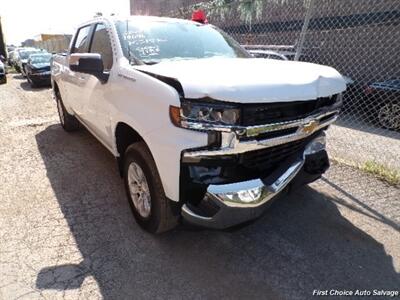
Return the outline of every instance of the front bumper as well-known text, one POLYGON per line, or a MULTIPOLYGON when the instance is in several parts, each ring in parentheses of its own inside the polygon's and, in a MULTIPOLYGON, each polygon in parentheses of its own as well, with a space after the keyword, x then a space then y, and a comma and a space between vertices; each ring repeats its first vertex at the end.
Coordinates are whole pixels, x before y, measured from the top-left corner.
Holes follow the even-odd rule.
POLYGON ((43 73, 32 73, 28 75, 30 80, 36 84, 39 85, 50 85, 51 83, 51 76, 50 72, 47 72, 43 73))
POLYGON ((259 217, 278 195, 292 183, 294 186, 311 182, 320 177, 323 172, 329 167, 329 161, 325 149, 325 135, 321 134, 310 142, 305 148, 304 152, 299 155, 294 155, 288 158, 275 170, 265 178, 250 180, 242 182, 218 185, 209 185, 205 195, 201 202, 196 205, 187 202, 182 207, 182 216, 187 222, 204 227, 219 229, 227 228, 259 217))

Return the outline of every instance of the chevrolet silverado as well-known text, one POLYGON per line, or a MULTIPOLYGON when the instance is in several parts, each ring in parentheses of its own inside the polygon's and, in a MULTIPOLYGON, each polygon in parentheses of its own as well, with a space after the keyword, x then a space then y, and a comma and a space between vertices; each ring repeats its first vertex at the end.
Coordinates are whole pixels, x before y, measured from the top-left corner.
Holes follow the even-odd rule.
POLYGON ((67 53, 55 55, 52 62, 51 75, 52 85, 62 127, 69 132, 85 126, 116 158, 133 214, 139 225, 149 232, 158 233, 172 229, 182 219, 191 224, 219 229, 230 227, 257 218, 283 190, 316 181, 330 166, 325 146, 325 130, 337 119, 346 85, 342 76, 334 68, 310 63, 254 58, 231 37, 216 26, 178 19, 134 16, 129 18, 98 17, 79 26, 67 53))

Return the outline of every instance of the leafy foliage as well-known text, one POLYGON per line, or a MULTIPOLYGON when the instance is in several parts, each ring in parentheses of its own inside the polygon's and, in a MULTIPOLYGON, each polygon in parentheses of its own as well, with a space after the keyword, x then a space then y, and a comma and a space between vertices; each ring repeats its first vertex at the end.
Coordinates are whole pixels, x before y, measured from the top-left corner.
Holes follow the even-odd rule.
POLYGON ((257 20, 261 19, 263 10, 263 0, 240 0, 237 9, 241 20, 247 24, 249 25, 249 29, 251 30, 251 28, 253 21, 253 17, 257 20))
MULTIPOLYGON (((261 19, 263 15, 263 12, 267 4, 284 5, 290 2, 292 0, 208 0, 210 1, 205 1, 192 5, 178 8, 175 16, 184 18, 190 15, 194 10, 201 9, 205 10, 209 19, 219 19, 223 21, 233 12, 236 11, 241 21, 248 25, 250 30, 255 20, 257 21, 261 19)), ((303 0, 303 5, 306 7, 310 0, 303 0)))

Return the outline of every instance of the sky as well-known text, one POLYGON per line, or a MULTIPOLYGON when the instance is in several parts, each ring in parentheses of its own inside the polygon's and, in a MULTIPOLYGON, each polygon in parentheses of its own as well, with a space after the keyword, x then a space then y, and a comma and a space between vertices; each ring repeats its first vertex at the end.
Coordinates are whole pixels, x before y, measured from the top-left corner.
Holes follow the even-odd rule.
POLYGON ((130 9, 130 4, 129 0, 1 0, 0 13, 4 36, 7 44, 19 45, 23 41, 30 38, 34 38, 41 33, 50 33, 73 34, 74 30, 79 24, 92 18, 96 12, 102 12, 104 16, 113 13, 121 15, 129 15, 130 9))

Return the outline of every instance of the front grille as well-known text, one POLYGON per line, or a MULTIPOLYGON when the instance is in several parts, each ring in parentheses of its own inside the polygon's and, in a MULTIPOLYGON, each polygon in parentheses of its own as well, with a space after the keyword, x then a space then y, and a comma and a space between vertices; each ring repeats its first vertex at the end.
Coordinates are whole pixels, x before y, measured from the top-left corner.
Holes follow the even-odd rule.
POLYGON ((50 66, 46 66, 48 67, 36 68, 38 69, 32 69, 32 73, 40 73, 48 71, 50 71, 50 66))
POLYGON ((295 134, 298 129, 298 127, 291 127, 293 128, 289 128, 272 131, 268 131, 263 133, 261 133, 256 136, 240 136, 239 139, 240 141, 257 140, 262 140, 269 139, 273 138, 280 137, 292 134, 295 134))
POLYGON ((225 157, 214 157, 209 159, 205 159, 193 164, 182 164, 182 178, 186 178, 187 182, 183 185, 191 190, 191 198, 193 194, 193 186, 189 185, 194 183, 194 186, 200 185, 200 192, 208 184, 224 184, 244 181, 259 178, 263 178, 269 175, 287 160, 296 156, 301 157, 308 143, 318 135, 321 130, 308 137, 292 142, 265 149, 247 152, 242 154, 232 155, 225 157))
POLYGON ((333 105, 336 102, 337 96, 328 97, 318 98, 317 100, 305 101, 299 101, 284 103, 252 104, 244 105, 242 109, 242 126, 255 126, 278 122, 282 122, 295 120, 304 118, 310 115, 318 109, 324 107, 333 105))
POLYGON ((244 167, 249 169, 268 170, 277 167, 280 163, 296 153, 302 154, 307 144, 319 134, 317 131, 316 133, 306 138, 295 141, 272 147, 260 150, 248 152, 240 155, 240 162, 244 167))

